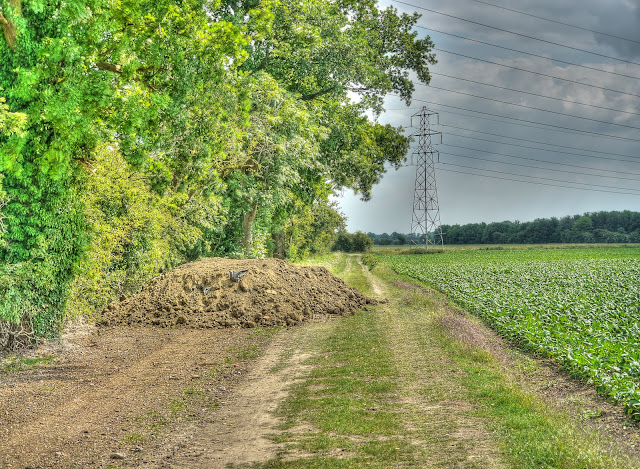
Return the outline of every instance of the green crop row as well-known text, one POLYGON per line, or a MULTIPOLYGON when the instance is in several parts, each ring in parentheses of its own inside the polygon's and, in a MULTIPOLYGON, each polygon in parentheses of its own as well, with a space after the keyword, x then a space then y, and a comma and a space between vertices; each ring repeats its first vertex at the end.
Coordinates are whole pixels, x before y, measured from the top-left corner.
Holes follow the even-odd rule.
POLYGON ((529 349, 555 358, 573 374, 591 381, 600 392, 623 404, 634 419, 640 420, 640 249, 622 248, 599 249, 480 251, 450 251, 434 256, 382 256, 384 261, 396 271, 426 282, 446 294, 459 305, 481 317, 503 336, 529 349))

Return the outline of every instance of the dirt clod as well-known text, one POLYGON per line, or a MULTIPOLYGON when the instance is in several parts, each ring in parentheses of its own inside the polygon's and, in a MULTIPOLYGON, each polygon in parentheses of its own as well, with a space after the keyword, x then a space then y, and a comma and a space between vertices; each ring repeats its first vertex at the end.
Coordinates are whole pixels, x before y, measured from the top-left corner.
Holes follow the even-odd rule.
POLYGON ((350 315, 365 305, 374 302, 346 284, 323 267, 309 267, 297 266, 278 259, 256 259, 240 260, 217 258, 208 258, 200 261, 184 265, 154 280, 137 295, 124 299, 118 304, 113 303, 102 312, 102 325, 152 325, 164 327, 215 328, 229 327, 284 326, 292 326, 325 315, 350 315))

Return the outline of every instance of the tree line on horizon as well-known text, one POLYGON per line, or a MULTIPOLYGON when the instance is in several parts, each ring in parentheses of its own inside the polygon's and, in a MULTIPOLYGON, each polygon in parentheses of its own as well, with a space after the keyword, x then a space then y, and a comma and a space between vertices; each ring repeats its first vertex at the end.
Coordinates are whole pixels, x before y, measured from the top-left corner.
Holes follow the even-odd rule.
MULTIPOLYGON (((448 245, 489 244, 541 244, 564 243, 640 243, 640 212, 626 211, 601 211, 562 217, 540 218, 528 222, 510 221, 445 225, 441 226, 444 242, 448 245)), ((373 240, 375 245, 387 245, 424 244, 424 237, 413 234, 388 233, 376 234, 370 232, 366 234, 373 240)))

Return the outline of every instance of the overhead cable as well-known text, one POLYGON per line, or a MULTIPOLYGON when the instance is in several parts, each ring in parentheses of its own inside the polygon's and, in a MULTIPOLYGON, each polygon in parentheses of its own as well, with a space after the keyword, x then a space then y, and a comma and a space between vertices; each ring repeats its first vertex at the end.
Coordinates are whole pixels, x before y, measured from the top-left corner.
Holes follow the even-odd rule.
POLYGON ((392 2, 415 8, 448 17, 472 24, 492 29, 525 38, 580 52, 589 54, 622 62, 640 66, 640 63, 635 62, 628 60, 575 47, 551 41, 505 29, 489 25, 475 21, 449 14, 408 3, 400 0, 391 0, 392 2))
MULTIPOLYGON (((548 171, 559 172, 583 176, 621 180, 628 180, 636 182, 640 182, 638 178, 618 176, 611 176, 600 174, 594 174, 568 170, 564 170, 555 168, 547 168, 539 166, 508 162, 474 156, 462 155, 454 153, 439 151, 439 155, 446 155, 487 162, 492 163, 497 163, 503 165, 507 165, 527 168, 548 171)), ((488 152, 482 152, 489 155, 501 155, 500 153, 488 152)), ((598 171, 600 170, 597 168, 584 168, 587 169, 592 169, 598 171)), ((557 163, 549 162, 551 164, 555 164, 557 163)))
POLYGON ((529 73, 570 83, 611 92, 636 97, 640 97, 640 94, 631 93, 619 90, 603 87, 582 82, 551 75, 522 68, 503 64, 455 52, 439 48, 434 47, 434 50, 441 52, 490 64, 515 70, 529 73))
POLYGON ((513 9, 491 3, 481 0, 469 0, 476 2, 523 15, 566 26, 585 31, 626 41, 635 43, 640 45, 640 41, 615 35, 608 33, 583 27, 576 25, 552 19, 536 15, 513 9))
POLYGON ((502 174, 520 177, 524 177, 567 184, 576 184, 584 186, 617 190, 632 191, 633 194, 640 195, 640 189, 622 188, 590 183, 591 184, 556 179, 539 176, 532 176, 490 169, 485 169, 464 165, 460 165, 451 163, 439 162, 440 165, 444 165, 489 172, 498 174, 502 174))
MULTIPOLYGON (((430 75, 436 76, 440 76, 453 79, 481 85, 495 88, 519 93, 553 100, 584 106, 620 113, 640 116, 640 113, 615 109, 596 105, 579 102, 551 96, 534 93, 526 91, 477 81, 473 80, 435 72, 430 72, 430 75)), ((423 85, 419 83, 422 86, 431 86, 429 85, 423 85)))
POLYGON ((416 25, 417 28, 426 30, 453 37, 497 48, 535 57, 582 68, 632 79, 640 79, 638 76, 628 75, 612 71, 575 63, 542 55, 532 53, 511 48, 459 35, 438 30, 419 25, 416 25))
POLYGON ((545 112, 557 115, 590 121, 598 123, 616 126, 627 128, 635 130, 640 130, 640 127, 637 127, 624 124, 615 123, 581 116, 549 110, 521 104, 514 103, 496 99, 459 91, 452 90, 431 85, 421 85, 423 86, 448 92, 490 101, 537 111, 545 112))
POLYGON ((640 142, 640 139, 637 139, 629 137, 618 136, 596 132, 577 129, 534 121, 513 117, 490 113, 489 112, 472 110, 456 106, 450 105, 414 98, 414 101, 450 108, 472 112, 511 120, 553 128, 566 130, 576 132, 582 134, 596 136, 605 138, 629 141, 640 142))
POLYGON ((640 194, 631 192, 625 192, 614 190, 608 190, 567 186, 565 185, 539 182, 533 181, 521 180, 510 178, 475 173, 445 168, 439 168, 440 171, 469 175, 515 182, 537 185, 557 187, 572 190, 579 190, 593 192, 609 193, 618 194, 640 196, 640 194))
MULTIPOLYGON (((466 136, 448 132, 446 136, 453 136, 472 140, 498 144, 541 151, 557 154, 563 154, 585 158, 590 158, 600 160, 610 160, 618 162, 623 162, 633 164, 640 164, 637 156, 635 161, 623 160, 618 159, 592 155, 588 155, 563 151, 559 150, 540 148, 517 144, 486 139, 475 137, 466 136)), ((531 158, 523 157, 507 154, 502 154, 500 155, 505 156, 522 159, 532 160, 531 158)), ((605 170, 597 169, 601 171, 628 174, 636 174, 634 173, 605 170)), ((459 147, 462 148, 477 151, 483 151, 464 147, 459 147)), ((441 145, 445 145, 457 147, 448 143, 444 143, 441 145)), ((537 161, 545 161, 543 160, 534 160, 537 161)), ((566 164, 568 166, 574 166, 572 165, 566 164)), ((559 164, 566 165, 561 163, 556 163, 559 164)))
MULTIPOLYGON (((449 124, 442 124, 441 122, 440 126, 471 132, 484 134, 497 137, 504 138, 531 143, 557 147, 580 151, 590 152, 602 155, 606 155, 619 156, 627 158, 636 159, 640 158, 640 156, 608 152, 604 152, 595 150, 549 143, 509 136, 482 131, 454 126, 449 124)), ((552 151, 554 150, 548 150, 525 146, 525 148, 533 148, 539 150, 552 151)), ((454 114, 470 117, 477 117, 459 113, 454 114)), ((566 153, 579 156, 588 156, 590 155, 585 155, 573 153, 566 153)), ((507 145, 515 145, 505 142, 503 143, 507 145)), ((615 161, 627 161, 625 160, 619 160, 615 159, 615 161)), ((499 142, 491 141, 495 143, 502 143, 504 142, 499 142)), ((448 113, 453 113, 450 111, 444 111, 448 113)), ((470 139, 475 137, 466 137, 470 139)), ((521 124, 513 124, 517 126, 521 124)))

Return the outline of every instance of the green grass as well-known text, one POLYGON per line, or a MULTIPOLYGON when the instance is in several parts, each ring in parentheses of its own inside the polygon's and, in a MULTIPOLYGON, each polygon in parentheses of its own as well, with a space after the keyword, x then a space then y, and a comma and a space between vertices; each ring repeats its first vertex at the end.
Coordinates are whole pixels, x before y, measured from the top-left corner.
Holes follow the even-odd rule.
POLYGON ((261 348, 255 344, 251 344, 246 346, 237 348, 230 349, 229 352, 233 354, 233 358, 240 360, 251 360, 256 358, 261 355, 261 348))
POLYGON ((16 356, 11 356, 3 361, 0 365, 0 372, 5 373, 9 373, 22 371, 50 364, 58 357, 50 355, 40 357, 28 358, 23 356, 15 355, 16 356))
MULTIPOLYGON (((383 265, 374 268, 375 281, 357 262, 357 257, 342 256, 332 266, 348 283, 371 293, 372 281, 385 285, 390 304, 369 307, 352 317, 299 329, 290 349, 276 366, 280 371, 297 354, 311 356, 302 363, 306 371, 291 385, 289 395, 278 411, 282 420, 281 431, 271 436, 283 449, 277 458, 250 466, 265 468, 450 467, 585 468, 617 468, 636 467, 638 461, 624 454, 603 435, 584 428, 583 421, 548 405, 520 383, 522 375, 537 370, 535 360, 514 350, 508 367, 494 355, 477 346, 460 340, 445 319, 453 313, 439 293, 427 294, 423 287, 394 286, 398 280, 408 281, 383 265)), ((480 331, 484 327, 479 320, 465 316, 469 328, 480 331)))
MULTIPOLYGON (((287 452, 307 454, 301 460, 286 460, 285 455, 256 467, 316 467, 331 468, 354 467, 392 467, 398 463, 414 465, 416 463, 410 443, 405 439, 397 404, 390 402, 389 396, 398 390, 397 378, 392 361, 392 353, 386 338, 383 327, 372 310, 369 314, 360 314, 338 321, 309 328, 310 336, 300 339, 314 354, 303 364, 313 369, 290 388, 289 396, 278 411, 282 424, 280 429, 283 433, 273 437, 275 441, 287 444, 287 452), (301 424, 309 426, 314 429, 301 435, 295 433, 295 427, 301 424)), ((285 360, 292 355, 285 355, 285 360)))

